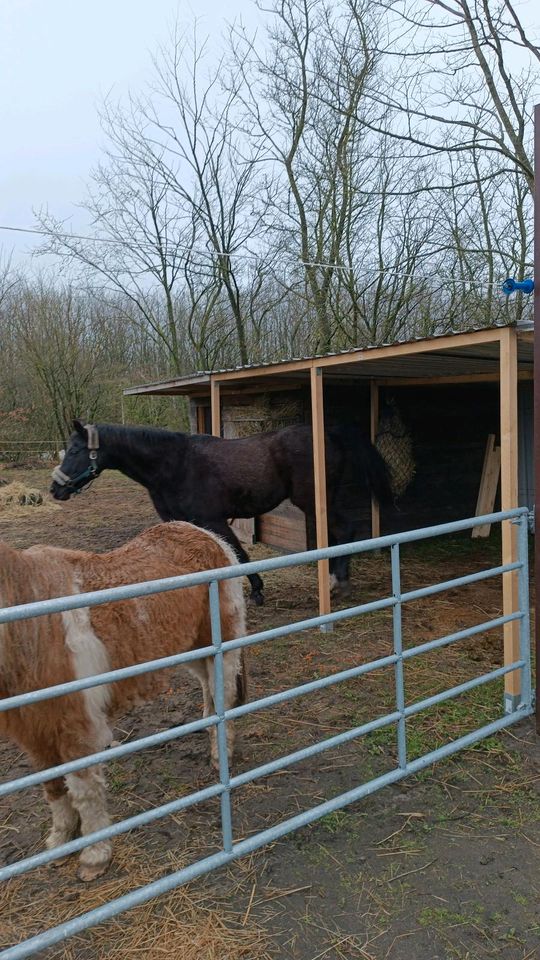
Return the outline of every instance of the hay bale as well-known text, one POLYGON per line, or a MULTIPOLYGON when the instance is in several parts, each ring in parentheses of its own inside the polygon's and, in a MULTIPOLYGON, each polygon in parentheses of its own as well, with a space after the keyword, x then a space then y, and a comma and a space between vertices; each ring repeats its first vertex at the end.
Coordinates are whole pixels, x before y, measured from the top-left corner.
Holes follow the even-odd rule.
POLYGON ((411 437, 394 402, 389 400, 381 417, 375 445, 388 466, 392 490, 396 499, 401 498, 414 478, 416 471, 411 437))
POLYGON ((250 398, 247 402, 224 405, 222 412, 222 418, 225 438, 240 438, 281 429, 294 423, 302 421, 302 404, 299 398, 272 394, 263 394, 254 399, 250 398))

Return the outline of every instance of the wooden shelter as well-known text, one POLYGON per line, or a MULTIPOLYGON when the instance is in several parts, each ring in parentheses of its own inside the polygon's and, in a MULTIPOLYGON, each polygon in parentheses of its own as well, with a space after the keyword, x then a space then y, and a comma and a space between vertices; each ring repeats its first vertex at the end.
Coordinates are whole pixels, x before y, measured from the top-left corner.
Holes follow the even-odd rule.
MULTIPOLYGON (((183 395, 190 398, 194 428, 199 432, 208 432, 205 406, 209 411, 211 433, 222 435, 222 408, 228 398, 280 391, 302 390, 309 393, 314 450, 314 470, 316 505, 316 546, 328 546, 326 502, 324 428, 325 420, 324 392, 341 385, 361 384, 365 392, 372 440, 376 436, 379 417, 379 399, 381 388, 407 389, 458 388, 464 385, 490 385, 496 400, 500 453, 500 506, 503 511, 519 506, 518 415, 518 383, 533 380, 534 337, 531 325, 487 328, 365 348, 356 348, 336 353, 195 374, 129 388, 125 395, 183 395)), ((519 623, 514 621, 504 626, 505 663, 519 659, 519 623)), ((503 577, 503 601, 505 614, 517 609, 517 573, 511 572, 503 577)), ((322 614, 330 611, 330 598, 328 561, 319 562, 319 607, 322 614)), ((502 526, 502 551, 504 564, 516 559, 516 527, 505 522, 502 526)), ((514 701, 519 693, 519 671, 506 675, 506 695, 514 701)), ((381 531, 378 506, 372 504, 371 532, 374 537, 381 531)), ((494 488, 487 455, 486 456, 482 489, 494 488)))

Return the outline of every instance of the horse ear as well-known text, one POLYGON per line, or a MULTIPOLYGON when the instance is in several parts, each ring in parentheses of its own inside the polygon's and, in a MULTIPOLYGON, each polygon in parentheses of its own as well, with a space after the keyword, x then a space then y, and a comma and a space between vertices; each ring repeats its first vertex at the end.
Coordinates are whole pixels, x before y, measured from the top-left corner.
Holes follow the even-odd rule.
POLYGON ((79 419, 73 419, 73 428, 80 436, 85 437, 85 427, 83 421, 79 419))

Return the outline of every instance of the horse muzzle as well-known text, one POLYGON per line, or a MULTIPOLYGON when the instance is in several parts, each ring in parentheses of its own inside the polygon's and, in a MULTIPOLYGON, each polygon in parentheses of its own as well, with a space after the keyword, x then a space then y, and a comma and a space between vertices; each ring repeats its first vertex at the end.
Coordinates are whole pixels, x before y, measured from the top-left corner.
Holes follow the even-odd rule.
POLYGON ((72 485, 71 478, 61 470, 60 466, 56 466, 52 472, 52 479, 53 481, 50 487, 50 492, 55 499, 60 500, 69 500, 72 490, 72 485))
POLYGON ((91 451, 90 456, 90 466, 80 474, 74 478, 63 472, 60 466, 56 466, 52 473, 53 484, 51 484, 50 491, 55 499, 64 501, 69 499, 72 494, 78 494, 89 487, 93 481, 98 476, 99 471, 95 462, 95 451, 91 451))
POLYGON ((61 485, 54 479, 50 486, 49 491, 50 493, 56 500, 65 501, 69 500, 72 492, 70 488, 64 485, 61 485))

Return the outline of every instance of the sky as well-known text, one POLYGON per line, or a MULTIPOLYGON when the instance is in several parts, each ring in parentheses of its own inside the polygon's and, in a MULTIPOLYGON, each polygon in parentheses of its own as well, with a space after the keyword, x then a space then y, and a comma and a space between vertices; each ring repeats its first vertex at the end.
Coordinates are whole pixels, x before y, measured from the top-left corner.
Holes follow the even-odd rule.
MULTIPOLYGON (((228 23, 240 17, 249 25, 256 15, 251 0, 228 0, 227 5, 215 0, 98 0, 1 0, 0 17, 0 224, 26 227, 34 224, 34 211, 46 207, 59 218, 69 218, 73 230, 83 230, 87 216, 75 207, 84 195, 89 172, 99 159, 102 139, 97 110, 105 97, 120 99, 130 89, 140 91, 152 76, 152 54, 166 41, 176 20, 189 32, 196 17, 199 37, 211 34, 217 44, 228 23)), ((33 242, 31 237, 0 231, 0 250, 14 251, 14 261, 23 266, 33 242)))
MULTIPOLYGON (((1 0, 0 15, 0 225, 26 227, 34 225, 34 212, 46 208, 75 232, 84 232, 88 215, 76 206, 83 199, 90 172, 100 158, 103 139, 98 116, 99 106, 107 96, 118 101, 130 90, 140 92, 153 77, 152 56, 167 40, 176 21, 190 37, 196 19, 199 40, 210 34, 216 55, 228 23, 241 18, 251 32, 260 20, 253 0, 159 0, 1 0)), ((22 267, 36 264, 28 258, 36 238, 0 230, 0 257, 14 250, 14 262, 22 267)), ((540 0, 523 0, 517 5, 526 23, 537 19, 533 11, 540 0)))

